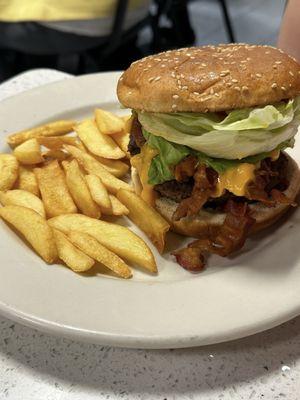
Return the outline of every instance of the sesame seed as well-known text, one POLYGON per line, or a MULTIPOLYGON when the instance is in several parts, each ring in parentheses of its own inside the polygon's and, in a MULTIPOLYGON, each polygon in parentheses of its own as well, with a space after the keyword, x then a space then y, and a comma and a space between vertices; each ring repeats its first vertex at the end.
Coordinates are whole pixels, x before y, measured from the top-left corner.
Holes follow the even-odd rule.
POLYGON ((143 71, 148 71, 148 68, 144 68, 143 71))
POLYGON ((231 87, 232 85, 232 83, 231 82, 227 82, 226 85, 226 86, 231 87))
POLYGON ((175 94, 171 97, 174 99, 178 99, 179 97, 179 95, 175 94))
POLYGON ((214 97, 220 97, 220 94, 218 93, 213 94, 216 96, 214 97))
POLYGON ((154 77, 150 77, 148 80, 150 83, 156 78, 154 77))
POLYGON ((214 89, 212 87, 209 92, 212 96, 214 93, 214 89))
POLYGON ((286 91, 287 89, 283 86, 281 86, 282 91, 286 91))
POLYGON ((154 81, 158 81, 162 78, 159 76, 155 78, 154 81))
POLYGON ((189 58, 191 55, 191 53, 186 53, 186 54, 189 58))
POLYGON ((234 83, 238 83, 238 80, 236 79, 232 79, 233 84, 234 83))
POLYGON ((257 73, 254 75, 258 78, 261 78, 262 76, 262 74, 258 73, 257 73))
POLYGON ((242 92, 248 92, 249 90, 250 89, 246 86, 242 86, 242 92))
POLYGON ((252 59, 249 57, 248 56, 246 60, 249 61, 252 59))
POLYGON ((273 69, 277 69, 277 65, 273 65, 273 69))
POLYGON ((167 66, 164 64, 161 65, 162 69, 163 68, 167 66))
POLYGON ((205 63, 201 63, 202 66, 205 67, 208 65, 205 63))
POLYGON ((236 87, 235 85, 234 90, 239 91, 241 91, 241 88, 237 86, 236 87))
POLYGON ((178 105, 174 104, 172 105, 172 109, 174 109, 178 107, 176 106, 178 105))
POLYGON ((247 63, 247 60, 242 60, 241 63, 244 64, 242 63, 247 63))
POLYGON ((232 60, 231 65, 233 65, 237 62, 233 61, 232 60))
POLYGON ((190 59, 195 59, 195 57, 193 56, 191 56, 190 59))
POLYGON ((276 89, 277 88, 277 84, 274 82, 271 86, 272 89, 276 89))
POLYGON ((160 62, 162 60, 159 58, 154 58, 154 60, 160 62))
POLYGON ((275 61, 275 64, 279 65, 283 63, 280 61, 275 61))
POLYGON ((199 95, 199 92, 193 92, 194 95, 199 95))
POLYGON ((131 95, 132 93, 132 91, 129 91, 128 94, 131 95))
POLYGON ((183 78, 184 78, 184 74, 180 74, 180 77, 183 78))
POLYGON ((182 90, 187 90, 189 88, 186 86, 182 86, 182 90))
POLYGON ((265 54, 270 54, 270 51, 266 51, 265 54))
POLYGON ((172 70, 171 75, 174 79, 175 77, 176 76, 174 71, 173 72, 172 70))
POLYGON ((289 71, 289 74, 292 76, 294 76, 294 73, 291 71, 289 71))

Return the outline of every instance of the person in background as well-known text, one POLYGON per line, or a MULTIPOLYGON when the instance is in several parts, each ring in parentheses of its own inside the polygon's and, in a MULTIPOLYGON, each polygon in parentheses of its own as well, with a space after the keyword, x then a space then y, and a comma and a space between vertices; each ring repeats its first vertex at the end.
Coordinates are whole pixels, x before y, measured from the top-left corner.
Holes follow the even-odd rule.
POLYGON ((286 8, 282 22, 278 39, 277 46, 292 56, 296 58, 299 63, 300 61, 300 0, 289 0, 287 4, 286 8))
MULTIPOLYGON (((111 33, 118 0, 37 0, 33 1, 19 0, 0 0, 0 64, 4 64, 4 59, 12 60, 6 69, 13 74, 20 72, 17 68, 21 65, 21 70, 39 67, 51 67, 75 73, 91 72, 99 69, 97 64, 90 70, 85 66, 93 62, 91 55, 94 50, 95 55, 94 59, 99 59, 101 48, 107 44, 107 39, 111 33), (79 67, 84 64, 84 68, 79 67)), ((149 12, 150 0, 129 0, 123 26, 123 30, 130 28, 143 19, 149 12)), ((127 63, 121 50, 107 61, 114 64, 106 65, 101 62, 101 68, 106 69, 122 68, 118 63, 123 61, 127 63)), ((127 58, 139 58, 136 46, 137 34, 126 46, 126 52, 127 58)))

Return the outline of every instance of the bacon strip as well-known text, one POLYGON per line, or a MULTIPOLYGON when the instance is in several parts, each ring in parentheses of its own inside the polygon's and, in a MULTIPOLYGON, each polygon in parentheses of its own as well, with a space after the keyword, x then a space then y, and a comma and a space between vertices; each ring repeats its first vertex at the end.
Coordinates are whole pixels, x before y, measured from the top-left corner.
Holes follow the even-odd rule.
POLYGON ((175 177, 175 179, 179 182, 187 181, 188 179, 194 175, 196 167, 198 160, 193 156, 189 156, 185 158, 184 158, 180 163, 176 165, 174 173, 175 177))
POLYGON ((206 237, 197 240, 189 244, 188 248, 181 249, 177 252, 173 253, 176 257, 178 263, 186 269, 196 271, 201 271, 204 266, 204 259, 203 252, 213 253, 224 257, 242 248, 250 230, 251 226, 255 223, 255 219, 249 215, 249 209, 247 203, 239 203, 229 199, 224 210, 227 212, 223 225, 219 228, 217 232, 212 232, 206 237), (191 249, 198 250, 198 252, 194 251, 192 253, 191 249))
POLYGON ((203 165, 199 165, 194 176, 194 185, 193 189, 192 194, 189 198, 182 200, 178 206, 173 216, 173 220, 179 220, 184 217, 198 214, 202 207, 207 201, 213 192, 216 182, 217 174, 213 169, 207 168, 203 165))

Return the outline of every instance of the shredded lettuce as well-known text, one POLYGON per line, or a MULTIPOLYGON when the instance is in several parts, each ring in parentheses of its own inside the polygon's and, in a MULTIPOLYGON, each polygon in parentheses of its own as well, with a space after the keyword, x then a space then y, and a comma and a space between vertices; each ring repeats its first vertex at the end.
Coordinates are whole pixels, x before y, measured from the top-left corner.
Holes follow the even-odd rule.
POLYGON ((143 127, 150 133, 156 137, 164 138, 173 144, 183 145, 213 158, 218 158, 230 160, 237 160, 263 153, 267 153, 278 147, 282 143, 288 141, 294 137, 297 132, 300 119, 300 97, 292 100, 262 107, 230 111, 224 119, 215 113, 156 113, 138 112, 138 118, 143 127))
MULTIPOLYGON (((220 174, 224 172, 228 169, 236 166, 241 163, 253 163, 255 164, 263 159, 268 157, 271 153, 262 153, 239 160, 232 160, 210 157, 203 153, 192 149, 186 146, 172 143, 161 137, 153 135, 143 129, 143 134, 149 146, 159 151, 159 154, 152 159, 148 174, 148 183, 155 185, 174 179, 174 167, 188 155, 192 155, 198 158, 199 162, 212 168, 220 174)), ((293 147, 293 141, 285 141, 277 147, 278 150, 282 150, 288 147, 293 147)))

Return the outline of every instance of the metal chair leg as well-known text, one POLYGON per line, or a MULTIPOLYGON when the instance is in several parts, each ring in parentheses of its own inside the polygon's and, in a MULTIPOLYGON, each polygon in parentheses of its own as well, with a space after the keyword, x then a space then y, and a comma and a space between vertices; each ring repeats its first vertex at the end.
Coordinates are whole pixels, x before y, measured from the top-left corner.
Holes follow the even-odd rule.
POLYGON ((235 43, 235 38, 233 29, 230 18, 227 5, 226 2, 226 0, 219 0, 219 4, 220 4, 222 10, 223 18, 227 32, 228 37, 231 43, 235 43))

